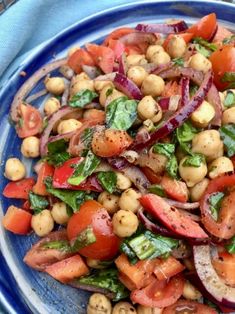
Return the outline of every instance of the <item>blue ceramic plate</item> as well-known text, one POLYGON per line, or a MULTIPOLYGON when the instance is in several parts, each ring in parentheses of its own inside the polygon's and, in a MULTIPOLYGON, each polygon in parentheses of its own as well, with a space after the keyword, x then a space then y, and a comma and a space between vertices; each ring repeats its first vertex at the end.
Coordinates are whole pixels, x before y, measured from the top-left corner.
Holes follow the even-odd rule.
MULTIPOLYGON (((144 1, 144 3, 134 3, 114 8, 92 16, 70 27, 43 45, 20 65, 16 73, 6 81, 0 95, 0 135, 0 149, 1 161, 0 184, 1 191, 7 182, 3 175, 5 160, 11 156, 19 157, 27 166, 28 175, 31 175, 32 162, 24 160, 20 153, 20 142, 8 119, 9 108, 15 93, 26 79, 19 75, 19 71, 25 71, 28 77, 43 65, 51 61, 54 57, 59 58, 66 55, 67 48, 93 41, 100 42, 112 29, 126 25, 134 25, 138 22, 162 22, 168 18, 184 19, 187 23, 192 23, 202 16, 212 12, 216 13, 220 21, 228 27, 235 30, 234 20, 235 12, 235 6, 230 4, 216 2, 192 1, 178 1, 150 2, 144 1)), ((23 263, 23 258, 26 252, 37 239, 35 235, 29 236, 16 236, 0 227, 0 238, 1 250, 4 257, 1 257, 0 296, 2 302, 9 313, 26 314, 32 312, 36 314, 57 313, 69 314, 76 313, 84 314, 88 293, 62 285, 45 274, 34 271, 23 263)), ((12 201, 2 197, 0 215, 4 213, 12 201)), ((34 91, 42 89, 42 82, 34 91)), ((34 105, 39 106, 39 102, 34 105)))

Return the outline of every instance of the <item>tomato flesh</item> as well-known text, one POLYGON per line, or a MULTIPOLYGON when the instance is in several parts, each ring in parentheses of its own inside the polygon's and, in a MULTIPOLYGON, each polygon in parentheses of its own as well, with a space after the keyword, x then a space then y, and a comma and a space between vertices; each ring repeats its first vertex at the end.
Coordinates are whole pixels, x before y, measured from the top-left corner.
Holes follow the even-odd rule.
POLYGON ((104 43, 102 44, 107 45, 109 45, 111 39, 112 40, 117 40, 122 37, 131 33, 135 32, 136 31, 132 28, 126 27, 122 27, 124 28, 120 28, 116 29, 112 32, 106 37, 104 43))
POLYGON ((232 32, 231 32, 221 25, 218 25, 218 26, 214 39, 213 37, 213 42, 217 43, 221 43, 225 38, 229 38, 233 35, 232 32))
POLYGON ((176 303, 168 307, 163 310, 162 314, 172 314, 183 313, 202 314, 215 314, 218 312, 212 308, 208 306, 194 301, 186 300, 178 300, 176 303))
POLYGON ((156 174, 156 172, 155 174, 153 170, 148 167, 142 167, 141 169, 147 178, 150 182, 150 183, 155 184, 159 184, 161 181, 162 177, 156 174))
POLYGON ((235 256, 234 254, 230 254, 226 252, 220 252, 218 255, 218 257, 215 257, 212 261, 212 263, 218 275, 222 278, 223 278, 226 283, 227 284, 231 286, 235 287, 235 256))
POLYGON ((32 214, 20 208, 14 206, 10 206, 4 216, 2 220, 2 223, 5 229, 19 235, 25 235, 30 231, 31 227, 31 222, 32 214))
POLYGON ((81 49, 76 50, 69 58, 67 64, 68 62, 69 67, 74 70, 74 72, 78 74, 79 73, 82 71, 82 65, 94 66, 95 64, 92 57, 91 56, 87 51, 81 48, 81 49))
POLYGON ((44 196, 49 195, 47 191, 46 192, 46 187, 44 183, 44 179, 45 181, 46 177, 51 176, 49 177, 53 176, 54 171, 54 167, 45 162, 46 163, 43 163, 38 173, 37 181, 35 185, 33 187, 33 192, 40 195, 44 196))
POLYGON ((216 13, 212 13, 206 16, 205 16, 198 21, 200 22, 198 22, 187 29, 187 33, 192 33, 193 35, 193 37, 201 37, 206 40, 209 40, 215 32, 216 31, 217 23, 216 13))
POLYGON ((115 59, 113 50, 111 48, 97 45, 93 44, 87 44, 86 46, 87 50, 91 55, 97 66, 98 65, 104 73, 109 73, 113 71, 114 63, 114 59, 115 59))
POLYGON ((171 256, 170 256, 166 259, 161 259, 157 260, 156 265, 154 270, 154 274, 155 274, 158 280, 166 280, 176 275, 184 270, 185 268, 178 260, 171 256))
POLYGON ((28 199, 28 195, 29 193, 32 189, 35 183, 35 180, 32 178, 27 178, 16 182, 9 182, 5 187, 3 191, 3 195, 6 197, 10 198, 23 199, 28 199))
POLYGON ((164 190, 167 194, 167 195, 176 200, 180 202, 187 202, 188 198, 188 191, 187 186, 185 182, 179 181, 175 179, 173 179, 165 175, 164 175, 162 179, 161 184, 164 190))
POLYGON ((92 227, 94 234, 96 238, 96 242, 85 247, 78 251, 81 255, 95 259, 106 260, 111 259, 117 254, 119 246, 119 240, 117 236, 113 234, 112 223, 110 217, 105 208, 99 203, 93 200, 85 202, 80 208, 79 212, 75 213, 70 219, 68 223, 67 230, 68 238, 73 241, 83 230, 90 226, 92 227))

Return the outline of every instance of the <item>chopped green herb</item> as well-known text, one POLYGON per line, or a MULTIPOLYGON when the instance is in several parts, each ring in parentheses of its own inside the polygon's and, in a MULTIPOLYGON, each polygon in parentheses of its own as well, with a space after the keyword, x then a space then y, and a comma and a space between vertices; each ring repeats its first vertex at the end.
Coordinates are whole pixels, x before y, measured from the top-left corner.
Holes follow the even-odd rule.
POLYGON ((54 249, 67 252, 71 252, 71 247, 68 241, 64 240, 60 240, 56 241, 53 241, 47 242, 42 245, 43 248, 48 249, 54 249))
POLYGON ((199 88, 198 85, 193 84, 191 85, 190 86, 190 91, 189 89, 190 97, 193 97, 195 95, 199 88))
POLYGON ((226 107, 230 107, 234 105, 235 105, 235 93, 232 92, 234 91, 228 90, 224 101, 224 106, 226 107))
POLYGON ((48 146, 48 153, 46 157, 47 162, 52 165, 57 166, 59 166, 69 159, 70 159, 70 154, 66 151, 68 147, 68 143, 63 139, 61 139, 56 141, 48 143, 47 148, 48 146))
POLYGON ((69 102, 69 105, 72 107, 82 108, 86 105, 90 103, 91 103, 94 98, 98 97, 98 94, 88 89, 87 89, 79 91, 76 95, 75 94, 69 102))
POLYGON ((154 194, 158 195, 162 197, 166 197, 166 194, 164 190, 161 185, 157 184, 153 184, 155 185, 151 185, 148 187, 148 191, 154 194))
POLYGON ((234 42, 235 40, 235 35, 233 35, 231 36, 226 38, 222 41, 224 45, 225 44, 229 44, 234 42))
POLYGON ((174 154, 175 150, 175 146, 174 144, 166 143, 158 143, 153 146, 153 152, 156 153, 163 155, 164 155, 169 158, 171 158, 172 154, 174 154))
POLYGON ((108 171, 104 172, 99 172, 97 176, 98 179, 100 183, 105 190, 111 194, 115 191, 117 183, 117 176, 115 172, 113 171, 108 171))
POLYGON ((79 251, 79 250, 96 242, 96 237, 93 231, 93 230, 92 226, 89 226, 81 232, 76 238, 72 246, 72 251, 75 252, 79 251))
POLYGON ((225 194, 221 192, 217 192, 215 193, 214 193, 210 196, 209 201, 210 208, 211 214, 213 218, 213 219, 217 221, 218 219, 219 213, 219 209, 220 211, 222 201, 225 195, 225 194))
POLYGON ((188 166, 189 167, 200 167, 203 162, 205 165, 205 156, 201 154, 194 154, 192 155, 187 157, 183 163, 182 165, 186 167, 188 166))
POLYGON ((227 153, 228 157, 232 157, 235 153, 235 125, 233 124, 228 124, 223 126, 219 129, 219 130, 221 138, 222 138, 223 142, 227 149, 227 153))
POLYGON ((190 147, 190 143, 194 137, 198 132, 198 130, 194 127, 192 125, 190 121, 186 121, 186 122, 176 129, 176 137, 183 151, 191 155, 192 153, 190 147))
POLYGON ((176 58, 171 60, 173 61, 175 65, 180 66, 184 66, 184 62, 183 58, 176 58))
POLYGON ((95 155, 93 153, 91 150, 89 150, 84 161, 75 166, 76 169, 71 177, 67 180, 69 184, 75 185, 79 185, 82 182, 89 176, 90 176, 100 163, 100 159, 95 155))
POLYGON ((207 49, 203 46, 198 44, 195 44, 195 47, 197 51, 205 57, 207 58, 211 55, 211 51, 207 49))
POLYGON ((83 146, 87 149, 90 149, 93 136, 94 130, 93 128, 86 128, 83 132, 81 136, 81 142, 85 145, 83 146))
POLYGON ((29 193, 29 197, 30 207, 34 212, 36 214, 40 213, 43 210, 49 205, 49 203, 46 198, 46 197, 41 196, 34 193, 30 191, 29 193))
POLYGON ((113 92, 113 88, 109 88, 106 92, 106 97, 110 96, 113 92))
POLYGON ((235 236, 233 237, 229 240, 229 244, 228 244, 225 246, 227 250, 230 254, 235 254, 235 236))
POLYGON ((228 87, 229 88, 233 89, 234 87, 235 89, 235 72, 225 72, 223 75, 222 79, 221 77, 221 82, 226 83, 230 83, 228 87))
POLYGON ((217 46, 216 44, 208 42, 208 41, 200 37, 196 37, 195 39, 194 37, 193 43, 199 44, 200 45, 212 51, 212 52, 216 51, 218 47, 217 46))
POLYGON ((125 254, 128 258, 129 261, 132 265, 137 263, 139 259, 138 258, 136 254, 129 245, 129 239, 128 241, 127 239, 123 241, 120 246, 120 251, 125 254))
POLYGON ((175 155, 173 155, 168 161, 166 165, 166 170, 169 176, 173 178, 177 178, 178 166, 178 164, 177 159, 175 155))
POLYGON ((137 102, 134 100, 128 100, 128 98, 124 96, 114 100, 110 103, 108 105, 106 108, 106 123, 109 128, 117 129, 122 130, 128 130, 133 124, 137 117, 137 102))

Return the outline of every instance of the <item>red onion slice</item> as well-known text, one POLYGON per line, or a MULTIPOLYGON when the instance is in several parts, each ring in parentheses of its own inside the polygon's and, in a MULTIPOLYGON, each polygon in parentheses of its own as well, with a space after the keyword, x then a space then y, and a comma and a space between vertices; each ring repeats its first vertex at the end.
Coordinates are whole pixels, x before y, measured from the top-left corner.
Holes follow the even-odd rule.
POLYGON ((176 111, 179 107, 180 102, 181 98, 181 96, 179 95, 173 95, 175 96, 161 98, 158 102, 163 111, 176 111))
POLYGON ((49 92, 45 89, 42 90, 34 94, 27 97, 25 101, 25 102, 30 104, 32 102, 43 96, 47 94, 49 92))
POLYGON ((173 200, 172 199, 164 198, 165 201, 171 206, 178 208, 187 210, 191 210, 199 208, 200 205, 199 202, 188 203, 184 203, 173 200))
POLYGON ((140 150, 149 146, 156 142, 158 140, 165 137, 173 131, 178 127, 182 125, 189 117, 201 104, 205 98, 208 92, 212 85, 213 80, 213 76, 210 70, 206 75, 200 87, 194 96, 185 106, 181 108, 171 117, 157 130, 150 134, 150 139, 143 143, 131 147, 131 149, 136 150, 140 150))
POLYGON ((67 65, 62 65, 64 66, 60 67, 59 71, 66 79, 71 80, 74 75, 74 71, 67 65))
POLYGON ((136 166, 130 165, 132 166, 128 166, 123 172, 133 183, 142 194, 145 194, 147 191, 147 189, 150 184, 150 183, 147 178, 141 170, 136 166))
POLYGON ((112 165, 110 166, 116 170, 120 170, 120 171, 127 168, 129 165, 128 161, 124 158, 118 157, 119 158, 111 157, 107 159, 109 164, 112 165))
POLYGON ((10 114, 13 121, 17 121, 18 119, 18 107, 20 104, 28 94, 34 87, 38 82, 38 81, 44 77, 49 73, 57 69, 63 65, 66 64, 66 59, 60 59, 46 65, 45 65, 38 70, 27 80, 23 84, 15 95, 15 96, 11 105, 11 110, 10 114))
POLYGON ((180 82, 181 88, 181 106, 184 107, 190 100, 189 87, 190 79, 187 77, 183 77, 180 82))
POLYGON ((128 96, 128 98, 139 100, 141 100, 143 96, 140 90, 136 84, 124 75, 119 73, 117 73, 114 79, 114 83, 115 87, 126 95, 128 96))
POLYGON ((157 41, 155 40, 159 37, 155 34, 147 33, 136 32, 132 32, 119 38, 119 41, 123 43, 125 45, 136 45, 144 43, 151 44, 153 44, 157 41))
POLYGON ((100 72, 97 67, 94 66, 82 65, 82 70, 91 78, 89 79, 94 79, 100 75, 100 72))
POLYGON ((118 73, 123 74, 121 75, 126 75, 128 67, 127 64, 127 60, 126 55, 127 54, 123 53, 120 58, 119 60, 118 73))
POLYGON ((143 67, 146 71, 148 73, 155 74, 157 75, 162 72, 168 70, 174 66, 174 63, 172 62, 170 62, 165 64, 159 65, 157 65, 153 63, 147 63, 140 66, 143 67))
POLYGON ((118 72, 112 72, 104 75, 100 75, 95 78, 95 80, 100 81, 114 81, 115 77, 117 73, 118 72))
POLYGON ((187 30, 188 27, 186 23, 182 20, 183 21, 177 21, 176 23, 172 24, 138 24, 135 29, 141 32, 150 33, 159 33, 166 34, 183 32, 183 31, 187 30))

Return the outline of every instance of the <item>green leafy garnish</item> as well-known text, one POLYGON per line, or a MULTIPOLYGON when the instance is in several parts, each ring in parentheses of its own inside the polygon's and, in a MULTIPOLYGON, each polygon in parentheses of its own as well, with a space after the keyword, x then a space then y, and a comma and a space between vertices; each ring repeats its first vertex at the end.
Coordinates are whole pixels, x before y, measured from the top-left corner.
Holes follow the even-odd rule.
POLYGON ((104 189, 111 194, 115 191, 117 183, 117 176, 115 172, 111 171, 107 171, 105 172, 99 172, 97 176, 98 180, 104 189))
POLYGON ((100 163, 100 160, 96 155, 95 156, 91 150, 89 150, 86 156, 85 160, 77 165, 74 165, 75 170, 76 169, 71 177, 67 180, 69 184, 75 185, 79 185, 82 182, 89 176, 90 176, 100 163))
POLYGON ((195 39, 194 37, 193 43, 199 44, 200 45, 212 51, 212 52, 216 51, 218 47, 217 46, 216 44, 208 42, 208 41, 200 37, 196 37, 195 39))
POLYGON ((198 132, 198 130, 193 126, 192 125, 190 121, 186 121, 186 122, 176 129, 176 137, 179 143, 181 148, 185 153, 192 154, 190 146, 190 143, 194 137, 198 132))
POLYGON ((86 128, 83 132, 81 136, 81 142, 85 145, 83 146, 87 149, 90 149, 93 136, 94 130, 93 128, 86 128))
POLYGON ((235 236, 233 237, 229 240, 229 244, 228 244, 225 246, 227 250, 230 254, 235 254, 235 236))
POLYGON ((197 44, 195 44, 195 47, 197 51, 205 57, 208 58, 211 54, 210 50, 206 49, 204 46, 197 44))
POLYGON ((75 280, 80 284, 89 285, 105 289, 113 293, 114 294, 113 301, 119 301, 119 300, 127 298, 129 296, 129 292, 123 284, 119 281, 118 276, 118 270, 113 268, 109 269, 101 270, 96 270, 94 271, 89 275, 75 280))
POLYGON ((110 87, 106 92, 105 95, 106 93, 106 97, 110 96, 113 92, 113 88, 110 87))
POLYGON ((158 195, 162 197, 166 197, 166 194, 164 190, 161 185, 157 184, 153 184, 155 185, 151 185, 148 187, 148 191, 154 194, 158 195))
POLYGON ((48 249, 55 249, 60 251, 71 252, 71 247, 68 241, 64 240, 60 240, 56 241, 53 241, 47 242, 42 245, 43 248, 48 249))
POLYGON ((223 126, 219 129, 219 130, 221 138, 222 138, 223 142, 227 149, 227 153, 228 157, 232 157, 235 153, 235 125, 233 124, 228 124, 223 126))
POLYGON ((174 154, 175 150, 175 146, 174 144, 166 143, 158 143, 153 146, 153 152, 156 153, 163 155, 164 155, 169 158, 174 154))
POLYGON ((172 155, 172 156, 168 161, 166 165, 166 170, 169 176, 173 178, 177 178, 178 166, 178 164, 177 159, 175 155, 172 155))
POLYGON ((227 45, 225 44, 229 44, 233 42, 234 40, 235 42, 235 35, 232 35, 232 36, 225 38, 223 41, 222 40, 223 44, 227 45))
POLYGON ((198 85, 194 84, 192 84, 191 86, 190 84, 189 94, 190 92, 190 97, 193 97, 195 95, 199 88, 198 85))
POLYGON ((235 88, 235 72, 225 72, 223 75, 222 79, 221 77, 221 82, 226 83, 230 83, 228 87, 229 88, 235 88))
POLYGON ((201 154, 194 154, 192 155, 187 157, 184 161, 182 165, 186 167, 188 166, 189 167, 200 167, 203 162, 205 165, 205 156, 201 154))
POLYGON ((137 102, 134 100, 128 100, 128 98, 124 96, 114 100, 110 103, 108 105, 106 108, 106 123, 109 128, 111 128, 121 130, 128 130, 132 125, 136 119, 137 117, 137 102))
POLYGON ((171 60, 173 61, 175 65, 180 66, 184 66, 184 62, 183 58, 176 58, 171 60))
POLYGON ((88 89, 87 89, 79 91, 76 95, 75 94, 69 102, 69 105, 72 107, 82 108, 86 105, 90 103, 91 103, 94 98, 98 97, 98 94, 88 89))
POLYGON ((225 195, 225 194, 221 192, 216 192, 218 193, 213 193, 209 198, 209 202, 211 214, 213 218, 213 219, 217 221, 218 219, 219 213, 219 209, 220 211, 222 201, 225 195))
POLYGON ((52 165, 57 166, 59 166, 69 159, 70 159, 70 154, 66 151, 68 147, 68 143, 63 139, 61 139, 56 141, 48 143, 47 148, 48 146, 48 153, 46 157, 47 162, 52 165))
POLYGON ((232 92, 234 91, 228 90, 226 94, 226 96, 224 102, 224 106, 226 107, 230 107, 234 105, 235 105, 235 93, 232 92))
POLYGON ((79 251, 79 250, 96 242, 96 237, 93 231, 93 230, 92 226, 89 226, 85 229, 78 235, 73 243, 72 247, 72 251, 75 252, 79 251))
POLYGON ((31 191, 29 193, 29 197, 30 207, 34 212, 36 214, 40 213, 43 210, 49 205, 49 203, 46 198, 46 197, 41 196, 36 194, 31 191))
POLYGON ((139 259, 138 258, 136 254, 129 245, 129 241, 130 240, 126 239, 121 243, 120 247, 120 251, 125 254, 128 258, 129 261, 132 265, 137 263, 139 259))

